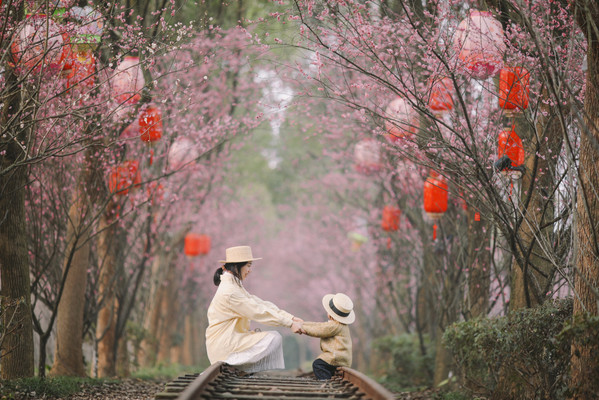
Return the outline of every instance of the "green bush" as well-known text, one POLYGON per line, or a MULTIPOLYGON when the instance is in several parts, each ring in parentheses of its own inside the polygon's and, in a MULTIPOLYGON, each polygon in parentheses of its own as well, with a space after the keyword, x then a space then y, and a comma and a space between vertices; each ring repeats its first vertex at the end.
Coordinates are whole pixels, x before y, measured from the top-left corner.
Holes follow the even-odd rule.
POLYGON ((426 354, 422 354, 418 336, 415 334, 403 334, 396 336, 386 336, 378 339, 373 343, 373 347, 377 353, 377 357, 381 370, 377 371, 377 376, 380 376, 381 383, 393 390, 407 389, 417 387, 430 387, 433 383, 433 369, 435 357, 434 348, 425 336, 424 346, 426 350, 426 354))
POLYGON ((574 348, 572 360, 576 363, 581 355, 580 349, 584 347, 585 351, 584 358, 587 360, 595 360, 585 364, 583 371, 583 377, 579 383, 572 385, 569 389, 569 397, 574 398, 595 398, 599 392, 599 363, 596 361, 599 360, 599 315, 577 314, 573 321, 569 322, 558 336, 558 340, 568 343, 572 343, 574 348))
POLYGON ((570 341, 559 335, 572 315, 572 299, 547 302, 536 308, 519 310, 504 317, 492 318, 481 318, 454 324, 447 328, 444 334, 445 344, 453 354, 456 361, 463 386, 473 394, 494 398, 527 399, 565 399, 566 387, 570 357, 570 341))

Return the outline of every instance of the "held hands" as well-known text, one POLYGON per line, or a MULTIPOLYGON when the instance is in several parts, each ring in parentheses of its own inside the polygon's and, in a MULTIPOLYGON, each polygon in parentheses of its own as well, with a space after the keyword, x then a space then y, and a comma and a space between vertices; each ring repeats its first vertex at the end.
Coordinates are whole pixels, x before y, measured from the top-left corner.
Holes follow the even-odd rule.
POLYGON ((303 319, 297 317, 293 317, 291 328, 292 332, 297 333, 301 335, 302 334, 306 332, 302 329, 302 328, 304 321, 303 319))

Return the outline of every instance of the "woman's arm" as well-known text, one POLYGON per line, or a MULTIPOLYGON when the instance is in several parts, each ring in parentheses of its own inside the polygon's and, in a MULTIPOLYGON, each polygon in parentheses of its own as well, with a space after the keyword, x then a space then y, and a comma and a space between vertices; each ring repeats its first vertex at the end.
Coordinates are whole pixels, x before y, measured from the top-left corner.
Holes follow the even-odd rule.
POLYGON ((293 315, 283 310, 281 310, 272 303, 264 301, 256 297, 257 296, 247 295, 241 291, 230 294, 229 299, 232 309, 240 315, 251 320, 267 325, 274 326, 280 326, 291 327, 293 322, 293 315))

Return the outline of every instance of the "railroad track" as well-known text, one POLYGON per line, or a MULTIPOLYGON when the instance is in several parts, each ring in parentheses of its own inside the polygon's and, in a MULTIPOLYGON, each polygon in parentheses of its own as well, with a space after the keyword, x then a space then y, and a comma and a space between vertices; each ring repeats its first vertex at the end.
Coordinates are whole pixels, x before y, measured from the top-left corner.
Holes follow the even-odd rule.
POLYGON ((350 368, 340 367, 335 377, 328 381, 320 381, 313 378, 278 374, 260 373, 252 375, 244 375, 240 370, 220 362, 211 366, 200 374, 185 375, 166 385, 165 390, 155 395, 156 400, 176 399, 181 400, 217 399, 240 400, 256 400, 283 399, 287 400, 328 399, 368 400, 389 400, 394 399, 393 394, 374 381, 363 374, 350 368))

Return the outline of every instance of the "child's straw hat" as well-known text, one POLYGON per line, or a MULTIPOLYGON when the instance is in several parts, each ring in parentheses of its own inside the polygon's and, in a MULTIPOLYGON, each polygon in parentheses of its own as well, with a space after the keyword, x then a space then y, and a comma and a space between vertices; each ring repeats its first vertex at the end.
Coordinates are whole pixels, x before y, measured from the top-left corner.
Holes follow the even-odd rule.
POLYGON ((328 294, 323 297, 322 302, 323 306, 329 315, 336 320, 344 324, 352 324, 355 320, 355 314, 353 310, 353 302, 348 296, 342 293, 337 293, 336 295, 328 294))

